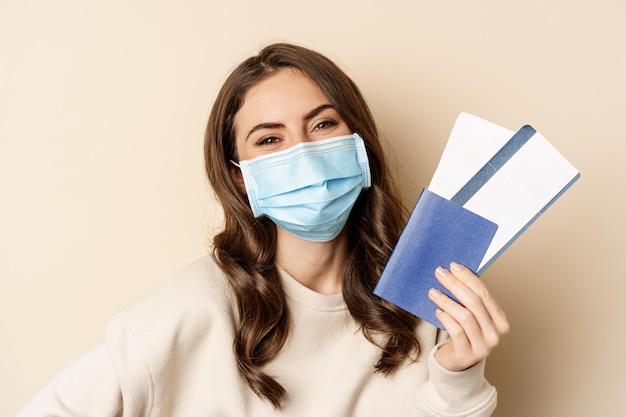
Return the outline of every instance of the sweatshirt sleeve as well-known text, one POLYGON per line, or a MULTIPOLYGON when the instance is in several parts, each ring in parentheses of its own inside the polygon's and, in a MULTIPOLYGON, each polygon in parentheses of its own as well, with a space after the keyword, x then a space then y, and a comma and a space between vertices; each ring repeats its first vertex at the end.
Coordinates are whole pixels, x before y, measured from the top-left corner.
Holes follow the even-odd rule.
POLYGON ((64 370, 18 411, 15 417, 42 417, 46 416, 65 417, 138 417, 150 414, 153 401, 153 382, 152 375, 142 350, 136 340, 135 335, 124 314, 120 312, 108 325, 104 343, 82 357, 64 370))
POLYGON ((442 344, 438 344, 432 349, 427 359, 429 376, 427 380, 420 388, 417 395, 417 408, 415 416, 471 417, 485 417, 490 416, 496 407, 497 395, 495 388, 488 383, 484 377, 485 360, 480 362, 464 371, 456 372, 449 371, 439 365, 433 355, 442 344))
POLYGON ((77 360, 57 376, 34 397, 19 410, 15 417, 35 417, 52 416, 63 417, 78 416, 101 417, 113 417, 121 415, 121 393, 117 381, 117 377, 105 346, 101 345, 77 360))

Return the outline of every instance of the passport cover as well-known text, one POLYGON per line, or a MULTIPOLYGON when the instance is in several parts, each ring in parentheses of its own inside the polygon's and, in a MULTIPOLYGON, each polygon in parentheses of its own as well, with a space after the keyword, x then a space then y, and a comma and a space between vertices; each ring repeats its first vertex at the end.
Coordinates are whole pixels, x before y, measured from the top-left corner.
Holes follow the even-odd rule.
POLYGON ((432 288, 437 288, 454 299, 450 292, 440 285, 433 273, 438 266, 449 268, 450 263, 454 261, 464 265, 475 272, 484 256, 497 230, 497 225, 465 208, 438 195, 424 188, 382 274, 374 290, 375 294, 405 310, 442 329, 442 325, 435 316, 436 306, 428 297, 428 291, 432 288))

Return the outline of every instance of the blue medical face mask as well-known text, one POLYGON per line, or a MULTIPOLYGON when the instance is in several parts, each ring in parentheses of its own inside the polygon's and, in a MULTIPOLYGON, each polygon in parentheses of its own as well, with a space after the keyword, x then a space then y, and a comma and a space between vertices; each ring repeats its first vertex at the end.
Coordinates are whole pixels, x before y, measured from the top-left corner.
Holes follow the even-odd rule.
POLYGON ((334 239, 341 231, 345 225, 351 210, 362 189, 371 186, 370 169, 364 143, 358 133, 320 141, 302 143, 285 150, 243 161, 236 165, 241 169, 250 205, 255 217, 266 216, 283 229, 300 238, 311 241, 328 241, 334 239))

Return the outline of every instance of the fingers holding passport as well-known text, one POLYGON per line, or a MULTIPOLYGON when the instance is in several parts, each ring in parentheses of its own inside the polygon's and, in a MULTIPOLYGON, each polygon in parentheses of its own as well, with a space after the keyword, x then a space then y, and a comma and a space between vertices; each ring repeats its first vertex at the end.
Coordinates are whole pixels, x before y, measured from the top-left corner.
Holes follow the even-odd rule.
POLYGON ((452 262, 449 270, 442 267, 437 268, 435 275, 438 281, 459 300, 459 304, 437 289, 433 288, 429 293, 430 299, 438 306, 437 317, 447 330, 450 336, 449 342, 442 346, 436 354, 435 358, 445 368, 452 371, 459 371, 467 368, 486 358, 499 343, 501 338, 509 331, 509 323, 504 312, 488 290, 484 283, 469 269, 457 263, 452 262))

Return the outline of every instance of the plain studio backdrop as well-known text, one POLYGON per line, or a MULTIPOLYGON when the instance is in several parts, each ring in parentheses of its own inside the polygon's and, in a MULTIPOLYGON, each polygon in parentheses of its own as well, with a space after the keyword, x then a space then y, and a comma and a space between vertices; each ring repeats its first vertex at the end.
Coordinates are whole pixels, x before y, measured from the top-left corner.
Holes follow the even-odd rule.
POLYGON ((409 209, 423 187, 428 185, 458 112, 467 111, 513 130, 531 123, 581 171, 581 179, 482 276, 509 315, 513 330, 488 360, 487 377, 499 389, 498 417, 622 416, 626 382, 625 223, 624 122, 626 105, 626 6, 619 0, 573 1, 528 0, 523 2, 449 0, 437 1, 194 1, 0 0, 0 415, 9 416, 61 369, 102 340, 104 328, 117 310, 151 290, 189 262, 207 253, 212 233, 221 225, 221 213, 204 178, 202 148, 204 126, 216 91, 234 65, 272 41, 290 41, 316 49, 336 61, 363 89, 390 150, 391 161, 409 209))

